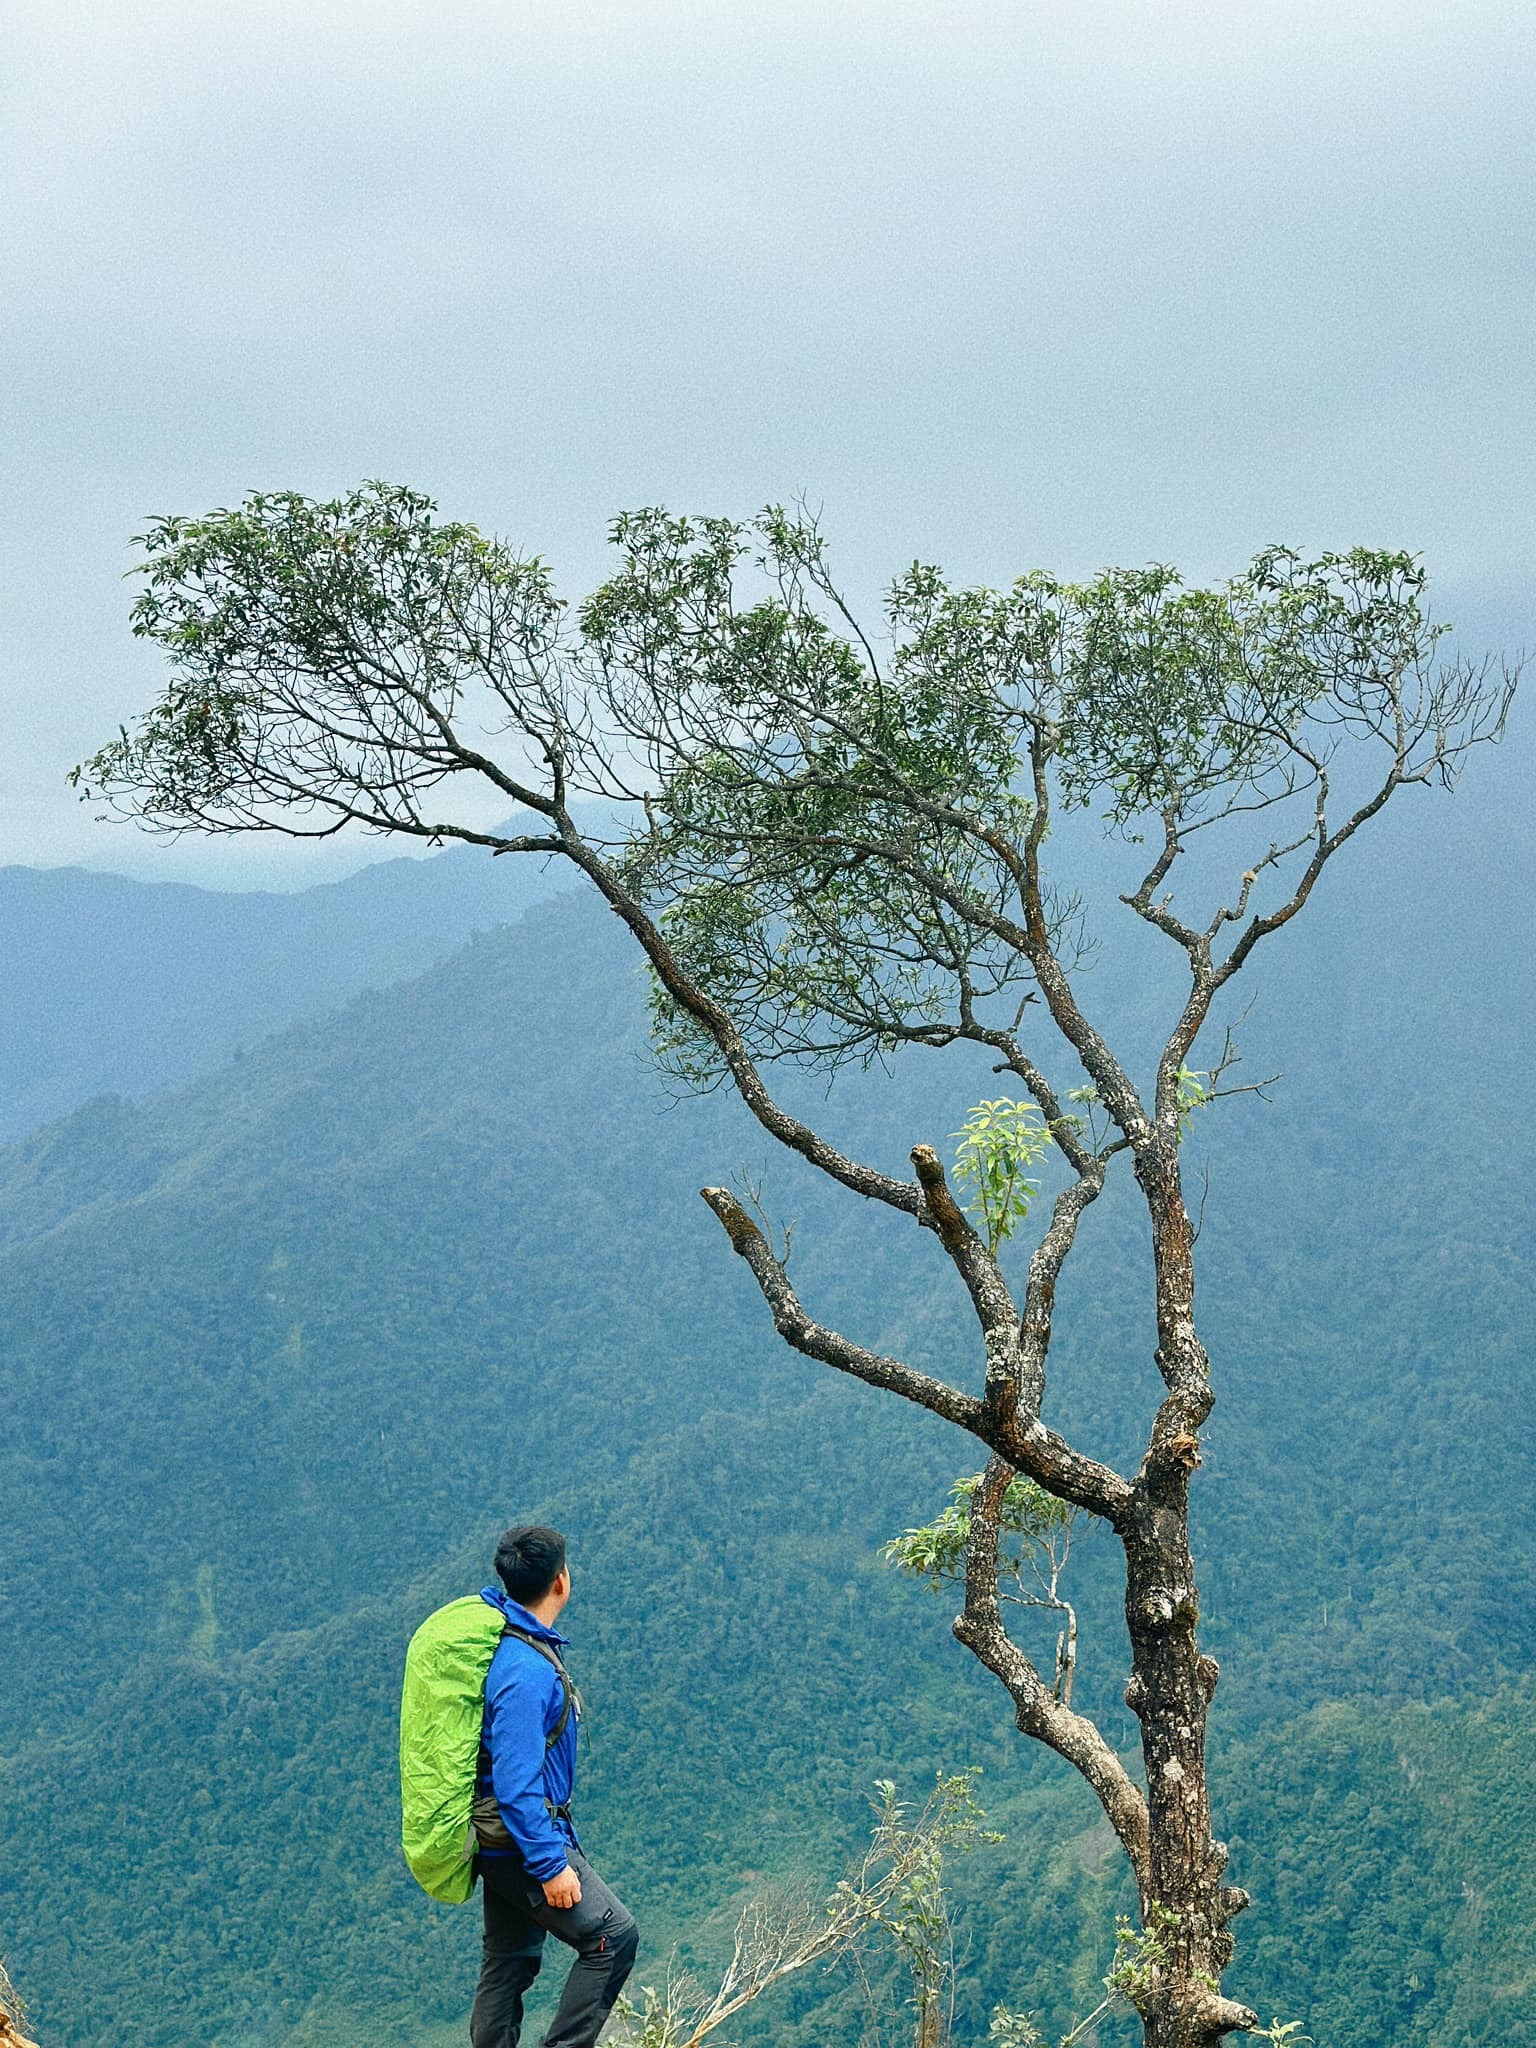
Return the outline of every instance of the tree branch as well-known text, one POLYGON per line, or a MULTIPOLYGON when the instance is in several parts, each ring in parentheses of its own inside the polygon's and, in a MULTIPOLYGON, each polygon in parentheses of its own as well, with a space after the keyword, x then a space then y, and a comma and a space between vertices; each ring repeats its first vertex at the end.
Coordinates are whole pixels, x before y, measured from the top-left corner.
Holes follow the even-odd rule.
POLYGON ((996 1260, 956 1204, 934 1147, 920 1143, 910 1154, 925 1201, 924 1220, 932 1226, 966 1285, 981 1326, 987 1350, 987 1397, 990 1410, 1004 1420, 1011 1416, 1019 1393, 1017 1312, 996 1260))
POLYGON ((1079 1771, 1095 1792, 1134 1869, 1139 1886, 1145 1893, 1151 1878, 1150 1832, 1146 1801, 1094 1723, 1060 1701, 1004 1629, 997 1593, 999 1529, 1003 1500, 1014 1471, 1005 1459, 994 1455, 970 1501, 970 1534, 967 1550, 964 1609, 953 1626, 956 1637, 1003 1683, 1014 1702, 1019 1730, 1047 1745, 1079 1771))
POLYGON ((1071 1249, 1081 1217, 1103 1188, 1107 1162, 1096 1158, 1088 1162, 1078 1179, 1056 1197, 1049 1227, 1033 1253, 1029 1263, 1024 1306, 1018 1337, 1018 1399, 1020 1411, 1031 1420, 1037 1419, 1044 1399, 1047 1357, 1052 1336, 1055 1290, 1060 1271, 1071 1249))
POLYGON ((1028 956, 1053 1020, 1077 1053, 1108 1111, 1134 1148, 1151 1132, 1146 1113, 1126 1072, 1080 1009, 1068 978, 1052 948, 1042 893, 1039 854, 1052 811, 1048 770, 1051 736, 1037 723, 1031 729, 1030 760, 1036 804, 1024 850, 1024 903, 1028 956))
POLYGON ((1114 1470, 1078 1452, 1034 1417, 1001 1421, 991 1404, 893 1359, 877 1354, 817 1324, 805 1311, 764 1234, 730 1190, 712 1186, 700 1192, 725 1229, 735 1251, 746 1261, 771 1311, 776 1329, 795 1348, 865 1383, 890 1390, 966 1430, 1054 1495, 1119 1526, 1134 1506, 1133 1486, 1114 1470))
POLYGON ((900 1362, 871 1351, 817 1324, 805 1311, 763 1233, 728 1189, 710 1186, 700 1192, 725 1229, 735 1251, 746 1261, 771 1311, 776 1331, 795 1349, 869 1385, 886 1389, 974 1433, 985 1418, 984 1402, 900 1362))
POLYGON ((686 974, 662 932, 615 871, 578 832, 567 810, 556 808, 555 821, 564 852, 590 879, 637 939, 668 994, 710 1035, 747 1108, 770 1135, 833 1179, 860 1194, 922 1220, 925 1214, 924 1195, 916 1182, 904 1182, 847 1158, 810 1127, 784 1110, 769 1092, 733 1018, 686 974))

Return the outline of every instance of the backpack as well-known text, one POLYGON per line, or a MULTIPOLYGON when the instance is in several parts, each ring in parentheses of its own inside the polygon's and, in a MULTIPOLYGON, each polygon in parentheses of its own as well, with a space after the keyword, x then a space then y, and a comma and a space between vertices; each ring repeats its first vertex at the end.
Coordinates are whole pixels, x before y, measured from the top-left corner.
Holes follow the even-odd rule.
POLYGON ((473 1889, 476 1843, 471 1822, 482 1730, 486 1678, 496 1649, 505 1635, 516 1635, 557 1666, 566 1694, 554 1731, 546 1737, 546 1750, 561 1738, 572 1709, 572 1692, 558 1661, 544 1644, 506 1620, 500 1611, 476 1594, 452 1601, 429 1616, 415 1632, 407 1649, 402 1693, 399 1753, 402 1809, 402 1851, 413 1876, 429 1895, 450 1904, 468 1901, 473 1889))

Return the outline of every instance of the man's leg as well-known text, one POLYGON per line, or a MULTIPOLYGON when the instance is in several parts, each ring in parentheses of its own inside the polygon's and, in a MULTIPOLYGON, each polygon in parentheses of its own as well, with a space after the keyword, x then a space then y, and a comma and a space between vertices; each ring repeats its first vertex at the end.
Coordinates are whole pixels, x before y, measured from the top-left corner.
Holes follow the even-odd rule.
POLYGON ((479 1864, 484 1912, 482 1967, 470 2021, 471 2048, 517 2048, 522 2023, 524 1994, 539 1973, 545 1932, 531 1915, 527 1876, 515 1859, 481 1858, 479 1864))
POLYGON ((634 1963, 638 1936, 634 1918, 578 1850, 572 1849, 568 1859, 580 1882, 583 1897, 577 1906, 558 1910, 541 1903, 532 1908, 537 1921, 577 1952, 553 2023, 544 2039, 543 2048, 592 2048, 634 1963))

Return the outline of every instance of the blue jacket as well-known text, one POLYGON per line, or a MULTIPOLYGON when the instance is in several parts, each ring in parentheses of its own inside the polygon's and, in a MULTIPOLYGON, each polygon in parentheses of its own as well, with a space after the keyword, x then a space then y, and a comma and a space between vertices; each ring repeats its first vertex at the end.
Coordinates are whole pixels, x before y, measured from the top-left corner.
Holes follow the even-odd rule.
MULTIPOLYGON (((499 1643, 487 1674, 482 1737, 491 1762, 489 1784, 506 1825, 532 1878, 542 1883, 566 1867, 568 1846, 579 1845, 573 1825, 550 1815, 545 1802, 558 1807, 568 1805, 574 1788, 578 1730, 574 1707, 557 1742, 546 1750, 546 1736, 555 1729, 565 1696, 558 1672, 540 1652, 514 1636, 499 1643)), ((558 1652, 568 1640, 540 1621, 498 1587, 487 1586, 480 1595, 516 1626, 546 1641, 558 1652)))

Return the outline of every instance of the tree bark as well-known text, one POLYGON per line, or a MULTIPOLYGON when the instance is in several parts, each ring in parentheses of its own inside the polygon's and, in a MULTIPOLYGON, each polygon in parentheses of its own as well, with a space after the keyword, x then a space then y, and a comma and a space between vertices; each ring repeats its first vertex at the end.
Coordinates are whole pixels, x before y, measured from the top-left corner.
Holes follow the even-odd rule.
POLYGON ((1207 1360, 1194 1320, 1193 1233, 1180 1188, 1176 1128, 1160 1125, 1154 1139, 1137 1148, 1136 1173, 1147 1200, 1153 1228, 1159 1367, 1167 1389, 1120 1533, 1126 1560, 1126 1611, 1133 1670, 1124 1698, 1140 1724, 1148 1804, 1149 1855, 1142 1901, 1143 1925, 1158 1931, 1170 1957, 1141 2003, 1147 2048, 1194 2048, 1258 2024, 1252 2010, 1220 1996, 1220 1978, 1234 1951, 1227 1923, 1248 1904, 1247 1894, 1223 1883, 1228 1850, 1212 1834, 1206 1762, 1206 1718, 1220 1673, 1198 1646, 1199 1599, 1188 1528, 1189 1483, 1200 1462, 1199 1431, 1212 1406, 1207 1360))
POLYGON ((1174 1917, 1160 1928, 1171 1961, 1143 2011, 1148 2048, 1192 2048, 1254 2022, 1247 2009, 1220 1998, 1217 1988, 1234 1946, 1226 1924, 1247 1902, 1245 1894, 1223 1885, 1227 1848, 1212 1837, 1206 1768, 1205 1723, 1218 1675, 1216 1662, 1200 1653, 1197 1641, 1198 1597, 1187 1533, 1187 1472, 1170 1465, 1139 1498, 1138 1512, 1123 1536, 1127 1562, 1126 1609, 1134 1666, 1124 1697, 1140 1723, 1149 1819, 1148 1880, 1141 1899, 1144 1926, 1157 1928, 1157 1907, 1174 1917))

